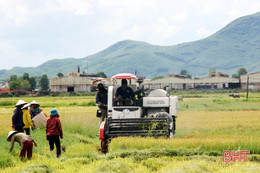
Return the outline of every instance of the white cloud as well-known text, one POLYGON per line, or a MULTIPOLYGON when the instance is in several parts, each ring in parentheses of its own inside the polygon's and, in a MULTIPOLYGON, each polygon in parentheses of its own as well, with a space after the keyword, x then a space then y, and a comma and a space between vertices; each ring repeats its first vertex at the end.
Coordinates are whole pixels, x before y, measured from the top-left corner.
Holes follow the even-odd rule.
POLYGON ((118 41, 129 39, 149 42, 150 44, 171 45, 199 39, 206 37, 219 30, 225 25, 237 18, 246 15, 252 14, 259 11, 260 7, 260 0, 199 0, 201 1, 189 0, 182 1, 180 0, 43 0, 0 0, 0 55, 1 59, 5 56, 5 63, 0 63, 0 69, 9 66, 24 66, 18 58, 23 57, 29 62, 35 62, 36 58, 40 63, 50 58, 79 57, 87 56, 89 52, 93 53, 97 52, 118 41))
POLYGON ((2 1, 4 0, 0 1, 0 11, 1 28, 4 28, 9 26, 13 26, 18 27, 23 25, 26 24, 28 16, 29 16, 29 11, 27 7, 20 1, 2 1))
POLYGON ((160 36, 164 38, 164 39, 169 37, 173 35, 175 33, 179 31, 180 31, 181 28, 175 25, 169 23, 165 18, 161 17, 157 19, 158 21, 158 26, 156 28, 155 32, 160 38, 160 36))
POLYGON ((71 1, 67 0, 58 0, 59 4, 59 5, 58 9, 64 12, 71 12, 75 14, 75 15, 79 15, 80 16, 85 15, 90 13, 90 9, 94 6, 91 3, 85 0, 75 0, 71 1))
POLYGON ((184 22, 187 18, 187 12, 182 12, 176 15, 171 16, 171 21, 174 22, 184 22))
POLYGON ((201 37, 206 37, 210 35, 211 34, 210 31, 209 32, 206 28, 202 27, 198 29, 196 33, 196 35, 200 36, 201 37))

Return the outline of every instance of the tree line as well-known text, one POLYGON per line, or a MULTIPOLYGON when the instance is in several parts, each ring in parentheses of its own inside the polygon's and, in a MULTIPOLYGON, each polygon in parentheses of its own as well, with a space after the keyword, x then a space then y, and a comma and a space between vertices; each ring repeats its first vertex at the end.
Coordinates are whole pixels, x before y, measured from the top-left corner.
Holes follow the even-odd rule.
POLYGON ((24 73, 22 76, 18 77, 15 74, 10 76, 10 78, 7 78, 6 81, 7 82, 9 83, 9 87, 11 91, 14 90, 20 90, 31 91, 35 91, 36 88, 39 88, 40 90, 47 91, 49 88, 49 80, 47 74, 41 75, 43 76, 39 76, 33 77, 35 76, 30 77, 28 73, 24 73))

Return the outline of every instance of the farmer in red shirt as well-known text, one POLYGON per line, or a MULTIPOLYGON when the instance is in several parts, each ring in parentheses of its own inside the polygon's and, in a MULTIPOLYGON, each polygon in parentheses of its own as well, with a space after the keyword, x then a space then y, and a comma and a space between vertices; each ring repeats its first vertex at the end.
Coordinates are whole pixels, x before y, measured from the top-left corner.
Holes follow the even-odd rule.
POLYGON ((52 152, 54 149, 54 144, 56 145, 57 155, 58 159, 60 157, 61 153, 61 148, 59 136, 62 140, 63 139, 63 135, 62 128, 59 118, 59 115, 57 109, 52 109, 50 113, 50 117, 46 122, 46 132, 47 140, 49 141, 50 149, 52 152))

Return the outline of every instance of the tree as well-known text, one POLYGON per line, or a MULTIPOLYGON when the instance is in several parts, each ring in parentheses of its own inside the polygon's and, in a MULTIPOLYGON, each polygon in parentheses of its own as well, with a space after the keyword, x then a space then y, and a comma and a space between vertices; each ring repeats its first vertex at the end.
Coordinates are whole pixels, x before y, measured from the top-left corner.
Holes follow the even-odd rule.
POLYGON ((187 75, 187 70, 181 70, 180 73, 182 75, 187 75))
POLYGON ((238 75, 239 79, 241 75, 247 74, 247 70, 244 68, 239 68, 238 73, 238 75))
POLYGON ((98 77, 107 78, 106 74, 103 72, 98 72, 97 75, 98 77))
POLYGON ((216 73, 216 71, 214 68, 210 68, 209 71, 209 77, 213 76, 211 75, 214 74, 216 73))
POLYGON ((28 91, 30 90, 31 86, 28 80, 22 80, 20 81, 19 79, 21 86, 20 84, 20 89, 28 91))
POLYGON ((10 77, 10 81, 16 81, 17 79, 17 75, 11 75, 10 77))
POLYGON ((233 78, 240 78, 241 75, 247 74, 247 70, 244 68, 239 68, 237 74, 233 74, 232 77, 233 78))
POLYGON ((163 76, 155 76, 157 77, 153 77, 152 80, 163 78, 165 77, 163 76))
POLYGON ((189 78, 192 79, 192 75, 188 74, 187 70, 183 69, 185 70, 181 70, 180 73, 182 75, 186 75, 188 79, 189 78))
POLYGON ((21 84, 20 81, 10 81, 9 88, 10 86, 10 90, 16 90, 21 88, 21 84))
POLYGON ((234 74, 233 73, 232 78, 239 78, 238 74, 234 74))
POLYGON ((192 76, 189 74, 187 74, 187 77, 191 79, 192 79, 192 76))
POLYGON ((35 78, 36 77, 30 77, 29 80, 30 85, 30 89, 31 91, 35 89, 36 87, 36 83, 37 85, 35 78))
POLYGON ((64 76, 63 73, 60 72, 56 75, 59 77, 63 77, 64 76))
POLYGON ((7 77, 5 80, 5 82, 10 82, 10 78, 7 77))
POLYGON ((28 73, 24 73, 22 77, 23 80, 25 80, 29 81, 29 74, 28 73))
POLYGON ((47 74, 45 74, 41 76, 39 83, 41 90, 48 90, 49 88, 49 80, 47 76, 47 74))

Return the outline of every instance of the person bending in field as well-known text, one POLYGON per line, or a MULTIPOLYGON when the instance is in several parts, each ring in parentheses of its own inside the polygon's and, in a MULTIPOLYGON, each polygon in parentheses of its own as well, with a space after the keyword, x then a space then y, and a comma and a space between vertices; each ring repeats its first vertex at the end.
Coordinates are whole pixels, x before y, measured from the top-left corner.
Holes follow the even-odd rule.
POLYGON ((50 113, 50 117, 46 122, 46 132, 47 140, 49 141, 50 151, 53 151, 54 149, 54 143, 56 147, 57 158, 59 158, 61 154, 61 149, 60 140, 59 138, 63 139, 63 135, 62 128, 59 118, 59 115, 57 109, 52 109, 50 113))
POLYGON ((10 131, 7 138, 7 141, 11 142, 11 148, 10 146, 9 152, 11 152, 12 151, 14 146, 14 142, 18 142, 21 147, 20 157, 25 159, 26 155, 28 159, 31 159, 32 155, 33 147, 33 142, 36 147, 37 147, 37 143, 35 142, 31 136, 24 134, 26 133, 15 131, 10 131))

